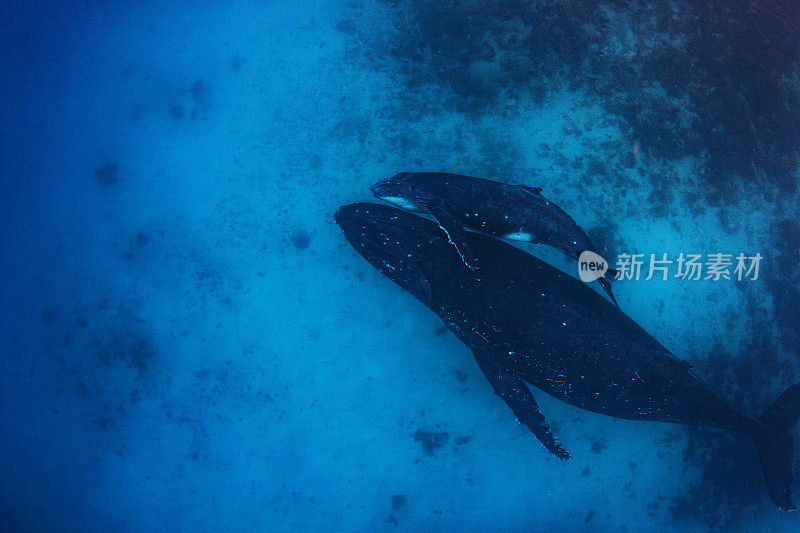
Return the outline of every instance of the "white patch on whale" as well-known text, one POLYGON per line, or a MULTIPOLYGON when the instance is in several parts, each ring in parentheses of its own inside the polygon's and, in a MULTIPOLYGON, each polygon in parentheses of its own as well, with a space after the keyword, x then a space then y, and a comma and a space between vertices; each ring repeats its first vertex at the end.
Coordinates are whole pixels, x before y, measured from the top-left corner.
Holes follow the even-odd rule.
POLYGON ((380 198, 381 199, 405 210, 413 211, 417 210, 417 206, 412 202, 406 199, 401 197, 391 196, 385 196, 380 198))
POLYGON ((529 233, 525 232, 515 232, 513 233, 506 234, 504 238, 511 240, 530 242, 533 240, 533 236, 529 233))

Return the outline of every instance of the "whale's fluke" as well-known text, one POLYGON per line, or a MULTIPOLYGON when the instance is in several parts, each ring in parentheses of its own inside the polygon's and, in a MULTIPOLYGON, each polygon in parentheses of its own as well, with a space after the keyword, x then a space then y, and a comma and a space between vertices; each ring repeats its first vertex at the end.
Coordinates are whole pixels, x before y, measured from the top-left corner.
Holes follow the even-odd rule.
POLYGON ((792 483, 792 470, 794 462, 794 438, 789 432, 797 423, 800 416, 800 385, 796 384, 788 388, 759 419, 764 425, 756 427, 751 436, 756 446, 770 495, 776 505, 781 509, 787 511, 794 511, 798 510, 790 498, 790 490, 792 483))

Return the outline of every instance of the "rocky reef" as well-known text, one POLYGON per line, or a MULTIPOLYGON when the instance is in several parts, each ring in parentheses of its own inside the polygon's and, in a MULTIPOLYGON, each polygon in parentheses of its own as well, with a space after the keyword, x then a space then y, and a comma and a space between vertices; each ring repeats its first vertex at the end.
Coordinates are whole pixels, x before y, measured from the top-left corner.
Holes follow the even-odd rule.
POLYGON ((713 204, 736 204, 742 181, 751 183, 769 199, 796 191, 800 142, 800 93, 798 89, 798 59, 800 55, 800 5, 789 1, 669 2, 610 0, 591 2, 541 0, 522 3, 510 0, 496 2, 412 0, 401 7, 397 2, 396 38, 388 43, 389 53, 402 65, 406 84, 411 90, 431 83, 449 87, 452 97, 447 104, 463 111, 479 112, 502 97, 543 99, 559 88, 585 89, 598 96, 606 110, 624 120, 626 135, 646 156, 675 160, 691 155, 703 161, 700 178, 706 185, 703 195, 713 204))

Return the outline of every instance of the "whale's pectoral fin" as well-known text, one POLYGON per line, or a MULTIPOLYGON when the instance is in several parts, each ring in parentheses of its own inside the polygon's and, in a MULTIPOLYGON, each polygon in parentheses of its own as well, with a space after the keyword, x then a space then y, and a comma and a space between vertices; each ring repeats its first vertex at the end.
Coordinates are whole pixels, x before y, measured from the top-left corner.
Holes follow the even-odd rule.
POLYGON ((570 455, 558 442, 540 411, 536 402, 526 384, 512 373, 493 361, 480 350, 474 349, 473 353, 478 364, 483 373, 492 385, 496 394, 506 402, 520 422, 526 425, 546 448, 557 457, 564 460, 569 459, 570 455))
POLYGON ((436 207, 429 207, 430 212, 436 219, 440 227, 446 234, 450 243, 455 247, 465 265, 472 270, 478 269, 478 260, 474 255, 467 241, 467 233, 458 217, 452 213, 445 207, 438 206, 436 207))

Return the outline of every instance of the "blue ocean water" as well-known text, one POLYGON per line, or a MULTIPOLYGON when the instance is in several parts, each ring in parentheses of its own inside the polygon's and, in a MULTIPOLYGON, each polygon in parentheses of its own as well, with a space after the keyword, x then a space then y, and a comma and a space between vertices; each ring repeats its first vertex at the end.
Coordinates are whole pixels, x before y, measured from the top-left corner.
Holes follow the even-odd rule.
MULTIPOLYGON (((798 154, 800 150, 800 11, 794 2, 776 0, 705 5, 693 2, 453 1, 406 0, 186 2, 33 1, 0 6, 0 528, 4 531, 388 531, 398 530, 561 531, 797 531, 800 517, 774 510, 751 442, 718 431, 606 417, 533 393, 571 460, 553 458, 495 395, 466 348, 429 310, 366 263, 347 243, 332 217, 340 205, 372 199, 370 184, 401 171, 439 170, 534 186, 571 215, 612 260, 627 255, 731 254, 763 257, 757 279, 686 279, 646 275, 613 283, 620 307, 743 413, 759 416, 800 375, 798 154)), ((575 265, 542 245, 520 247, 577 276, 575 265)))

